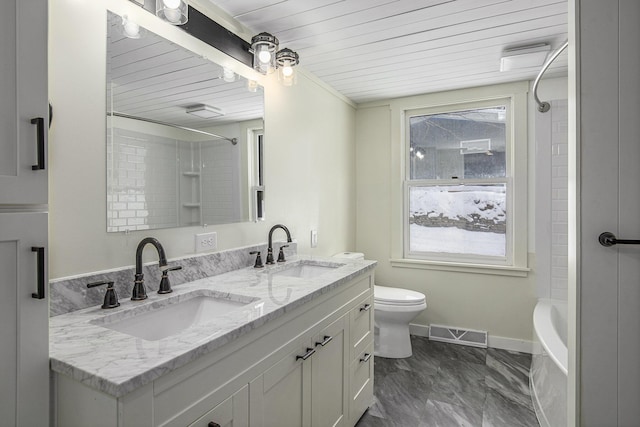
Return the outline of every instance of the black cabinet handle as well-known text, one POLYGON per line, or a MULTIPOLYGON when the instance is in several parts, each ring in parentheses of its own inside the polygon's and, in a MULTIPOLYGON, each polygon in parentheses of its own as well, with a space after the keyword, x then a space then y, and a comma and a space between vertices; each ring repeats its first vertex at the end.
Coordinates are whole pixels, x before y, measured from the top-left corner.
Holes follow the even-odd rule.
POLYGON ((360 359, 360 362, 365 363, 369 361, 371 357, 371 354, 369 353, 365 353, 363 358, 360 359))
POLYGON ((45 299, 45 247, 32 247, 31 250, 33 252, 37 252, 37 293, 32 293, 32 298, 39 299, 45 299))
POLYGON ((41 170, 45 169, 45 129, 44 118, 38 117, 30 120, 31 124, 35 124, 37 127, 37 159, 38 163, 36 165, 32 165, 32 170, 41 170))
POLYGON ((360 311, 362 312, 363 311, 368 311, 371 307, 371 305, 369 304, 365 304, 364 306, 360 307, 360 311))
POLYGON ((212 421, 208 423, 208 427, 221 427, 220 424, 216 423, 212 421))
POLYGON ((315 348, 307 348, 307 352, 304 355, 300 356, 301 355, 296 356, 296 361, 302 359, 303 361, 308 359, 310 357, 316 352, 315 348))
POLYGON ((320 345, 320 346, 324 347, 326 345, 331 341, 332 341, 333 337, 331 336, 326 335, 323 337, 323 341, 319 342, 316 342, 316 346, 320 345))

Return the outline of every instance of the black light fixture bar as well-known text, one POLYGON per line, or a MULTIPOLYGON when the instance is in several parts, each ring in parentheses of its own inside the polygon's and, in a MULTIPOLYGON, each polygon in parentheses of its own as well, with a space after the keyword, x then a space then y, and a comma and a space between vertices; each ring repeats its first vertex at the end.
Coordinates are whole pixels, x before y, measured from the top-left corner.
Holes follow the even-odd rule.
MULTIPOLYGON (((193 7, 188 6, 188 12, 189 18, 186 24, 176 26, 189 34, 217 49, 251 68, 254 56, 249 52, 250 44, 243 39, 208 17, 193 7)), ((145 0, 144 5, 140 5, 147 11, 155 15, 155 0, 145 0)), ((139 5, 139 1, 131 0, 131 1, 139 5)))

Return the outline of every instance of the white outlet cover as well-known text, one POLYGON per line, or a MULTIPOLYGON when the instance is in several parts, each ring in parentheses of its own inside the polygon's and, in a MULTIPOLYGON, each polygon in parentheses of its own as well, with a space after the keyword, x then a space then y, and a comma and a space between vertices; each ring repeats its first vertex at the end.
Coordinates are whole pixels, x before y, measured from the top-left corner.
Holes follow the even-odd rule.
POLYGON ((195 234, 195 252, 203 252, 215 250, 217 247, 217 232, 210 232, 208 233, 195 234))

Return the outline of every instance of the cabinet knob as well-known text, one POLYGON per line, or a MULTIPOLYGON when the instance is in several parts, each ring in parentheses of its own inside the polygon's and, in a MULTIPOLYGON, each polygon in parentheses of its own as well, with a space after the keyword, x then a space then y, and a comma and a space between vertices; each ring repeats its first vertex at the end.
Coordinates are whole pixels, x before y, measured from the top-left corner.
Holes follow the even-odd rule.
POLYGON ((208 423, 208 427, 221 427, 220 424, 219 424, 215 422, 212 421, 208 423))

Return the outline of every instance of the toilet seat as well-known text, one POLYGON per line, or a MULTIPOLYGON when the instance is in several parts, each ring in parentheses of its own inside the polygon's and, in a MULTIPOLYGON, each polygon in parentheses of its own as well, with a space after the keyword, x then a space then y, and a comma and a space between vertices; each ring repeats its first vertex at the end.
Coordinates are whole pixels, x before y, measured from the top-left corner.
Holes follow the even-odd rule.
POLYGON ((375 285, 374 288, 374 303, 385 306, 420 306, 425 304, 425 295, 415 291, 404 289, 387 287, 375 285))

